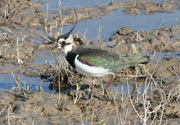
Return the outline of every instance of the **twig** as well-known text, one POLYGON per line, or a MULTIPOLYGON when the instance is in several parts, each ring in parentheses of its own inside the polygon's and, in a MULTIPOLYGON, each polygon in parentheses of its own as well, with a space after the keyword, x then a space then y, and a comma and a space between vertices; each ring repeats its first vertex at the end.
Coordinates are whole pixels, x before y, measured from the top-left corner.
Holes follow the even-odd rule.
POLYGON ((19 88, 21 86, 19 82, 19 79, 16 79, 14 75, 13 71, 11 71, 12 77, 13 75, 14 80, 18 86, 19 88))
POLYGON ((97 30, 98 31, 97 34, 97 41, 100 42, 101 38, 101 33, 103 28, 100 24, 97 30))
POLYGON ((180 77, 179 77, 175 68, 173 65, 171 65, 177 78, 178 78, 178 81, 180 81, 180 77))
POLYGON ((18 43, 19 39, 17 36, 17 48, 16 49, 17 53, 17 57, 18 63, 19 65, 24 63, 19 57, 19 41, 18 43))
POLYGON ((91 125, 93 125, 93 120, 94 114, 94 110, 93 108, 91 119, 91 125))

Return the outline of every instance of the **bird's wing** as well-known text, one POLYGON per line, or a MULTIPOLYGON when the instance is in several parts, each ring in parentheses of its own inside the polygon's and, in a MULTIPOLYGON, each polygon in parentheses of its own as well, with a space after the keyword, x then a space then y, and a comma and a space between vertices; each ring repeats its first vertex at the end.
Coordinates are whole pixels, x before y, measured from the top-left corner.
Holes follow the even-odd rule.
POLYGON ((106 69, 108 69, 112 71, 116 70, 117 68, 120 69, 124 68, 124 67, 128 66, 124 59, 119 57, 120 56, 116 54, 105 50, 90 46, 91 47, 87 46, 80 46, 82 47, 78 47, 74 52, 75 53, 78 55, 79 55, 78 60, 85 64, 90 65, 88 66, 93 66, 102 67, 106 69))
POLYGON ((140 63, 147 61, 148 59, 139 54, 125 56, 121 56, 117 54, 110 52, 106 50, 95 47, 89 46, 81 46, 75 50, 75 53, 79 55, 78 59, 83 63, 89 65, 89 66, 93 66, 102 67, 110 70, 111 71, 115 71, 120 70, 128 66, 134 66, 140 63))

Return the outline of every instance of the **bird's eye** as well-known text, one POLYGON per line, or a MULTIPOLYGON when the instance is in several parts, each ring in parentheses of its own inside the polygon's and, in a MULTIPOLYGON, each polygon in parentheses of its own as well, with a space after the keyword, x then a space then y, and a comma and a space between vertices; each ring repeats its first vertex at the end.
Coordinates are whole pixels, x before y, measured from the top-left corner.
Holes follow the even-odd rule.
POLYGON ((65 44, 65 41, 62 41, 62 44, 65 44))

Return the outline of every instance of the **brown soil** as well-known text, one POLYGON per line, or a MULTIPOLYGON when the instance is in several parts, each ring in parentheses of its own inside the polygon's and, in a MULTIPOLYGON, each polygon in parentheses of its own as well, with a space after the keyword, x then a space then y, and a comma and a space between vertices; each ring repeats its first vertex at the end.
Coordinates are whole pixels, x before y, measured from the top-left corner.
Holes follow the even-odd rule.
MULTIPOLYGON (((164 28, 160 28, 152 31, 133 31, 127 27, 117 29, 116 33, 107 40, 100 42, 91 42, 84 38, 75 37, 76 42, 80 44, 93 45, 99 46, 113 52, 123 55, 132 54, 133 50, 130 43, 135 43, 137 50, 142 54, 150 56, 149 64, 143 66, 131 67, 126 68, 116 73, 117 77, 113 83, 116 85, 120 84, 123 85, 129 84, 134 87, 131 95, 120 93, 110 91, 109 98, 103 94, 102 83, 107 83, 111 76, 95 79, 96 83, 94 99, 89 101, 92 78, 86 78, 74 71, 69 66, 56 70, 50 65, 44 64, 40 65, 31 63, 37 58, 38 53, 42 53, 43 50, 47 51, 53 55, 59 54, 59 50, 56 48, 56 44, 53 40, 61 33, 57 32, 49 33, 51 25, 52 30, 58 29, 57 22, 60 26, 74 23, 74 14, 73 10, 61 10, 66 14, 63 18, 53 17, 50 15, 57 12, 49 12, 48 19, 46 13, 39 10, 43 3, 38 3, 25 0, 2 0, 0 3, 0 35, 0 74, 4 74, 12 72, 32 77, 38 77, 51 79, 51 85, 59 92, 59 80, 61 84, 61 94, 50 94, 43 92, 31 92, 20 87, 14 88, 10 91, 0 93, 0 124, 88 124, 140 124, 144 122, 141 118, 145 117, 144 106, 149 106, 147 111, 149 116, 147 123, 177 124, 180 123, 180 55, 175 53, 180 51, 180 26, 178 25, 164 28), (171 57, 153 59, 153 53, 161 53, 174 52, 171 57), (151 86, 145 94, 140 89, 147 85, 151 86), (110 47, 103 43, 111 43, 110 47), (66 68, 70 71, 66 74, 66 68), (77 86, 81 86, 77 92, 77 86), (41 43, 36 41, 46 41, 41 43), (17 57, 19 54, 19 60, 17 57)), ((180 6, 179 1, 165 1, 161 3, 156 3, 151 1, 147 2, 142 2, 113 2, 106 6, 96 6, 92 8, 87 8, 77 9, 78 17, 78 22, 82 20, 101 18, 102 15, 108 15, 112 11, 122 8, 124 12, 130 14, 150 14, 158 12, 166 13, 171 13, 180 6)))

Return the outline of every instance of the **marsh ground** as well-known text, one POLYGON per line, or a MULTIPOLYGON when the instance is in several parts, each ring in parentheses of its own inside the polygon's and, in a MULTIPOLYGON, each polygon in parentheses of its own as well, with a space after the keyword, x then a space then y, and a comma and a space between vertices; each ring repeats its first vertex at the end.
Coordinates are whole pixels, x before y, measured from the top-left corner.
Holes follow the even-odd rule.
MULTIPOLYGON (((150 30, 133 30, 127 26, 123 27, 116 25, 122 21, 116 20, 115 30, 109 31, 111 28, 104 30, 111 32, 108 39, 107 35, 101 39, 103 32, 100 27, 95 40, 93 33, 84 37, 86 33, 80 33, 76 30, 74 34, 74 38, 78 44, 94 45, 122 55, 132 54, 133 50, 131 46, 133 42, 139 52, 144 55, 150 56, 150 60, 148 64, 134 68, 126 68, 116 73, 117 77, 113 83, 114 87, 112 87, 108 98, 104 97, 103 87, 106 86, 109 76, 103 78, 96 79, 96 85, 94 98, 91 102, 89 99, 91 83, 91 78, 86 78, 74 72, 71 68, 67 67, 70 72, 64 73, 66 68, 55 68, 52 66, 62 67, 62 57, 58 56, 60 52, 56 47, 55 39, 62 33, 62 26, 66 26, 74 23, 75 19, 74 11, 71 9, 53 10, 45 11, 40 8, 46 3, 21 0, 2 1, 0 3, 0 66, 0 85, 1 90, 0 97, 0 123, 3 124, 152 124, 180 124, 180 29, 178 17, 174 24, 170 26, 162 26, 164 22, 159 23, 158 27, 150 30), (57 92, 53 93, 47 89, 52 89, 59 90, 59 82, 61 85, 61 95, 57 92), (47 80, 50 87, 44 85, 43 89, 48 91, 42 91, 43 81, 47 80), (16 86, 11 87, 10 83, 6 81, 12 80, 16 86), (22 82, 22 76, 28 78, 22 82), (26 83, 31 83, 35 86, 30 86, 26 83), (42 79, 37 83, 36 79, 42 79), (81 86, 78 90, 76 86, 81 86)), ((180 1, 164 1, 159 3, 151 1, 121 2, 114 2, 104 5, 99 4, 91 7, 81 7, 77 9, 79 26, 84 21, 92 20, 95 22, 107 17, 113 15, 113 11, 121 11, 125 16, 130 14, 135 17, 142 15, 150 16, 153 14, 166 14, 179 13, 180 1)), ((149 25, 154 24, 154 22, 149 22, 149 25)), ((115 17, 110 20, 112 21, 116 19, 115 17)), ((78 29, 84 28, 84 25, 78 29)))

